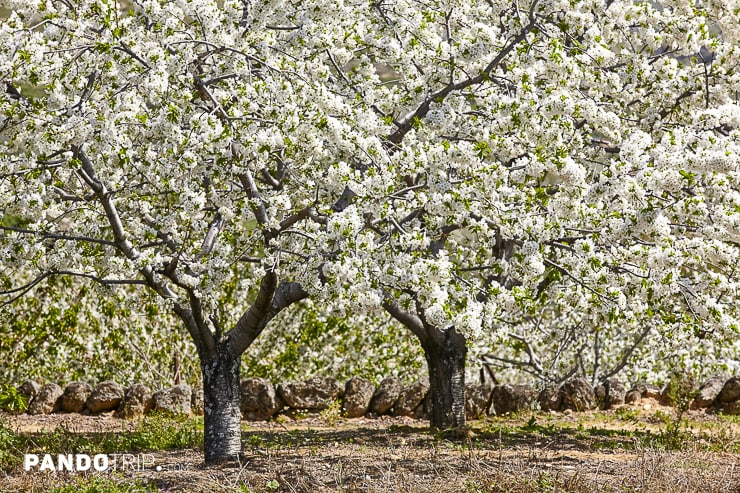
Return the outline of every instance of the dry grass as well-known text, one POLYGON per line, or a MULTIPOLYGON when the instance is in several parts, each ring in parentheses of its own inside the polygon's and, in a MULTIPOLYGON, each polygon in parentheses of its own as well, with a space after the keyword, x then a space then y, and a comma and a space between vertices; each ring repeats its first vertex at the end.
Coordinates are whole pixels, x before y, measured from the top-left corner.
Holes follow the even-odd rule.
MULTIPOLYGON (((469 437, 461 441, 450 441, 431 434, 423 423, 410 420, 341 420, 330 425, 318 418, 280 424, 264 423, 245 425, 243 459, 241 463, 206 468, 202 462, 202 451, 195 449, 153 452, 156 464, 164 467, 163 471, 128 472, 110 477, 114 482, 123 485, 138 481, 168 492, 331 492, 491 492, 533 493, 537 492, 612 493, 622 492, 689 493, 740 493, 740 456, 737 452, 737 423, 708 421, 705 425, 725 440, 708 445, 701 440, 714 440, 698 431, 688 436, 681 451, 665 451, 660 445, 659 428, 647 418, 623 424, 613 415, 555 416, 539 413, 534 418, 491 419, 476 423, 469 437)), ((0 477, 0 491, 47 491, 54 486, 77 481, 83 490, 85 477, 30 473, 17 468, 0 477)), ((113 487, 96 491, 127 491, 113 487)))

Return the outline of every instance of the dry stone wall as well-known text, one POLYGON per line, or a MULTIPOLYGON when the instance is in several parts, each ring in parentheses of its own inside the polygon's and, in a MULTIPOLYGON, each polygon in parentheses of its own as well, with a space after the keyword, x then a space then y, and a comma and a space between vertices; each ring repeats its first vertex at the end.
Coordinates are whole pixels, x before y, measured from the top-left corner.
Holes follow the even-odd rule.
MULTIPOLYGON (((241 409, 244 420, 268 420, 282 413, 317 412, 339 405, 343 416, 350 418, 386 415, 428 418, 429 404, 429 384, 422 380, 405 384, 396 377, 386 377, 377 387, 369 381, 356 376, 344 384, 331 377, 315 377, 305 381, 275 384, 263 378, 246 378, 241 383, 241 409)), ((575 377, 559 385, 549 384, 538 390, 529 385, 470 383, 466 386, 466 410, 468 419, 476 419, 489 415, 503 415, 535 409, 556 412, 577 412, 598 409, 610 409, 626 405, 648 405, 652 402, 668 405, 676 404, 668 386, 663 389, 642 381, 628 390, 618 379, 611 379, 593 388, 585 379, 575 377)), ((30 380, 18 386, 18 392, 26 396, 29 403, 28 414, 49 414, 59 412, 92 414, 111 413, 125 419, 137 418, 151 412, 175 415, 203 415, 203 389, 181 384, 154 392, 144 384, 135 384, 125 389, 112 381, 101 382, 94 387, 85 382, 72 382, 63 388, 54 383, 41 384, 30 380)), ((740 377, 711 377, 695 389, 683 389, 694 397, 689 403, 690 408, 729 415, 740 415, 740 377)))

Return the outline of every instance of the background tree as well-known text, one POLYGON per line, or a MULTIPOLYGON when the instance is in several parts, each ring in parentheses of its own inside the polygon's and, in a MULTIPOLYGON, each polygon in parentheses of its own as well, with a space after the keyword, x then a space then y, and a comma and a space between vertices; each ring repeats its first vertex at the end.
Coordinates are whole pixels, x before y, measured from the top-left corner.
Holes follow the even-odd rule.
POLYGON ((264 332, 253 344, 243 357, 243 369, 248 375, 265 377, 274 382, 296 381, 319 375, 328 375, 343 382, 357 376, 365 378, 377 384, 386 377, 393 375, 405 381, 415 381, 424 371, 424 360, 411 333, 384 313, 380 320, 368 317, 358 310, 347 316, 339 310, 332 310, 325 300, 315 301, 308 299, 278 314, 273 323, 278 329, 264 332))
POLYGON ((116 289, 101 287, 92 282, 66 277, 54 277, 43 283, 12 304, 0 307, 0 353, 3 363, 0 369, 0 382, 20 382, 27 378, 65 382, 78 380, 93 381, 113 380, 123 385, 141 382, 156 388, 173 383, 175 375, 174 362, 175 354, 179 360, 179 374, 182 380, 195 384, 200 381, 200 370, 194 348, 182 330, 172 330, 179 327, 178 321, 154 299, 149 299, 133 290, 121 286, 116 289))
POLYGON ((440 428, 464 426, 464 366, 467 340, 483 333, 508 346, 520 359, 494 347, 492 360, 521 365, 540 377, 561 379, 578 373, 604 378, 614 375, 647 346, 652 354, 666 353, 667 334, 685 347, 701 345, 709 338, 739 348, 736 319, 739 214, 738 173, 737 24, 739 11, 728 4, 604 2, 535 2, 403 2, 375 4, 372 31, 345 82, 347 90, 373 101, 394 126, 383 136, 385 153, 365 169, 356 166, 350 189, 357 194, 353 205, 331 221, 352 226, 327 228, 329 251, 341 253, 323 268, 342 297, 351 286, 351 303, 380 304, 418 337, 427 357, 432 391, 431 425, 440 428), (381 62, 396 78, 391 85, 378 80, 376 69, 381 62), (537 354, 547 342, 556 346, 543 349, 553 360, 547 369, 537 354))

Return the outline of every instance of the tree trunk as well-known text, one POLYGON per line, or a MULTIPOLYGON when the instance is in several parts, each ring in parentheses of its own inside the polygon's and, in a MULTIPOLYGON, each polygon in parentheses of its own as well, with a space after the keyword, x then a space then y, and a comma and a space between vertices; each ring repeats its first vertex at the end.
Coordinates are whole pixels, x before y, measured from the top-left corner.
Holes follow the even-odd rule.
POLYGON ((434 429, 459 431, 464 430, 466 422, 465 399, 465 359, 467 350, 465 337, 457 332, 453 327, 441 334, 442 345, 432 340, 423 345, 428 366, 430 386, 430 426, 434 429))
POLYGON ((241 358, 232 356, 224 347, 218 349, 216 357, 201 360, 204 390, 204 446, 206 463, 213 463, 237 459, 241 452, 241 447, 240 374, 241 358))

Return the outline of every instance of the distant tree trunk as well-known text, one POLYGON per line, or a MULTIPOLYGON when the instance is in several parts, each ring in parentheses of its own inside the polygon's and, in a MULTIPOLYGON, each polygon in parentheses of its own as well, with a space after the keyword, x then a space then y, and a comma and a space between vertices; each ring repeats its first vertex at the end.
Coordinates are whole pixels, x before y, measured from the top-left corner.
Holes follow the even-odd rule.
POLYGON ((241 356, 234 357, 225 347, 220 347, 215 356, 210 358, 201 358, 204 392, 204 439, 205 459, 206 463, 214 463, 236 459, 241 452, 240 370, 241 362, 241 356))
POLYGON ((464 430, 466 423, 465 400, 465 361, 467 350, 465 337, 457 332, 455 327, 441 333, 439 338, 428 338, 422 342, 428 367, 430 386, 430 425, 433 429, 444 430, 464 430))
POLYGON ((389 296, 383 301, 384 309, 417 336, 423 348, 428 367, 430 386, 430 428, 441 430, 464 431, 466 424, 465 399, 465 360, 467 352, 466 339, 455 327, 444 329, 426 323, 423 309, 417 306, 415 313, 401 307, 397 301, 389 296))

